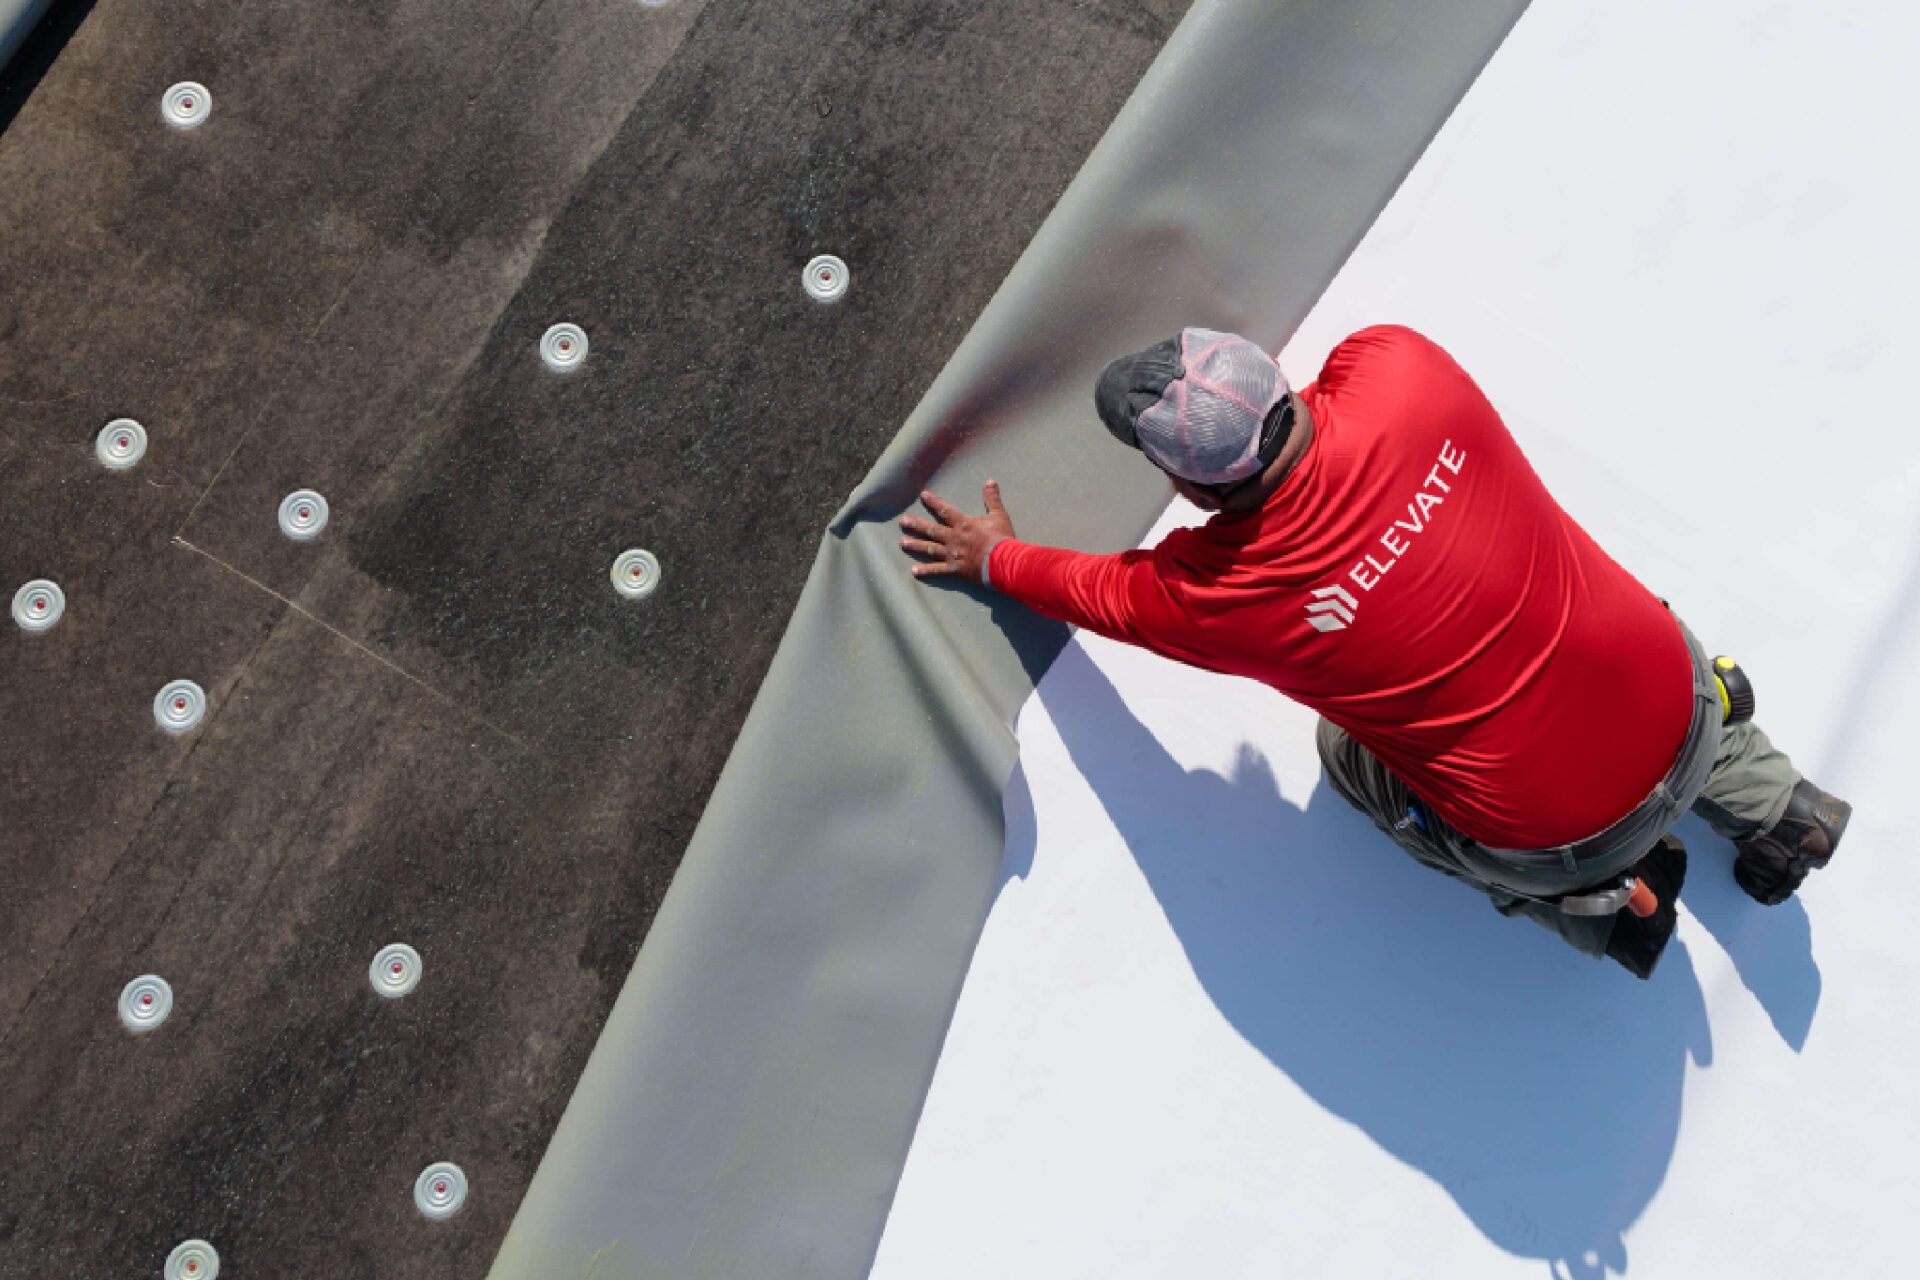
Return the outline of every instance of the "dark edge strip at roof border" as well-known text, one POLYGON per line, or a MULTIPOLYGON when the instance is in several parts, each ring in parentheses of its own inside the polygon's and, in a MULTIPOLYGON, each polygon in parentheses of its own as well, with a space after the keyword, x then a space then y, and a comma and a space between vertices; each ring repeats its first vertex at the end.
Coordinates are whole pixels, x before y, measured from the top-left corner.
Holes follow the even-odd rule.
POLYGON ((1091 383, 1104 360, 1194 323, 1241 332, 1278 350, 1317 299, 1526 6, 1524 0, 1269 0, 1198 0, 955 354, 828 531, 783 640, 692 841, 490 1272, 491 1280, 637 1280, 669 1276, 843 1280, 868 1274, 974 947, 999 883, 1004 836, 1002 792, 1016 761, 1012 721, 1069 633, 987 593, 913 580, 892 523, 924 485, 975 505, 983 479, 999 478, 1023 536, 1089 550, 1132 547, 1170 498, 1159 476, 1109 439, 1092 412, 1091 383))
POLYGON ((96 0, 0 0, 0 135, 4 135, 19 112, 82 23, 90 15, 96 0))
POLYGON ((13 54, 53 0, 0 0, 0 69, 4 69, 13 54))

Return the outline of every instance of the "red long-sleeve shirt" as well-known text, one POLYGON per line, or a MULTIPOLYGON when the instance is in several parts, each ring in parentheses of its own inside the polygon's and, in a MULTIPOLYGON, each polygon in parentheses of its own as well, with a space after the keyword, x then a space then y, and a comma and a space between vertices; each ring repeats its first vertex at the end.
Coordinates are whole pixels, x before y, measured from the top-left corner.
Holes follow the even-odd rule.
POLYGON ((1457 830, 1493 848, 1552 847, 1596 834, 1627 814, 1663 779, 1678 754, 1693 712, 1693 672, 1684 636, 1657 598, 1606 554, 1550 495, 1487 399, 1445 351, 1410 329, 1378 326, 1351 336, 1331 354, 1316 383, 1299 392, 1314 418, 1315 438, 1293 471, 1260 509, 1176 531, 1152 549, 1095 556, 1008 540, 992 548, 991 585, 1047 615, 1199 667, 1256 679, 1317 711, 1363 743, 1457 830))

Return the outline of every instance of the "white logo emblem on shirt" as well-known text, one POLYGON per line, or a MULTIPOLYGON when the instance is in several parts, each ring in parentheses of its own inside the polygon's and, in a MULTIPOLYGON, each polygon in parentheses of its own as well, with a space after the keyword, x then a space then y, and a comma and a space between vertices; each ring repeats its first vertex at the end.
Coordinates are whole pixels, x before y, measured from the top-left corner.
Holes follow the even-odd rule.
POLYGON ((1320 601, 1307 606, 1308 621, 1322 633, 1343 629, 1354 621, 1354 611, 1357 607, 1357 600, 1340 585, 1313 590, 1312 595, 1320 601))

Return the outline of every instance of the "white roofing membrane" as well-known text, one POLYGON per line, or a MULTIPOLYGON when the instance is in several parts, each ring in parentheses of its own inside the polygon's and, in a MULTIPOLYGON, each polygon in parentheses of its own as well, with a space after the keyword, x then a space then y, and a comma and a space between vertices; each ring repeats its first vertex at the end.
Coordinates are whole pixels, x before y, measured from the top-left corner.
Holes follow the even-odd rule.
MULTIPOLYGON (((1775 1277, 1904 1273, 1905 1220, 1917 1198, 1920 854, 1909 835, 1920 752, 1920 450, 1912 354, 1920 345, 1920 262, 1910 231, 1920 199, 1920 8, 1881 0, 1844 9, 1782 3, 1536 0, 1282 357, 1301 383, 1342 336, 1371 322, 1409 323, 1444 344, 1489 393, 1556 496, 1610 553, 1756 680, 1760 722, 1805 773, 1856 806, 1840 855, 1781 908, 1755 905, 1731 881, 1732 848, 1690 817, 1677 830, 1692 854, 1679 935, 1650 984, 1586 957, 1405 858, 1321 780, 1309 712, 1266 690, 1083 635, 1048 673, 1018 722, 1023 765, 1008 790, 1005 880, 973 961, 877 1257, 875 1277, 1529 1276, 1775 1277)), ((1176 505, 1150 539, 1199 513, 1176 505)), ((1089 408, 1087 448, 1105 445, 1089 408)))

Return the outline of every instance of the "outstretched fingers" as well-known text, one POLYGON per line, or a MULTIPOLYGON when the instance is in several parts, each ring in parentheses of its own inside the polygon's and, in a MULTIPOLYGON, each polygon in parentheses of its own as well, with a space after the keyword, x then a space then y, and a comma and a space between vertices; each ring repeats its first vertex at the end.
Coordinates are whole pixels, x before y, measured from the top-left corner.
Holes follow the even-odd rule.
POLYGON ((936 558, 945 558, 948 553, 947 548, 938 543, 916 538, 904 537, 900 540, 902 548, 911 553, 936 558))
POLYGON ((918 577, 957 575, 972 581, 984 581, 985 556, 996 539, 1011 536, 1013 531, 996 482, 988 481, 982 488, 988 514, 970 515, 930 490, 922 491, 918 497, 935 520, 931 521, 906 514, 900 516, 902 550, 911 554, 930 558, 932 562, 915 565, 913 572, 918 577))
POLYGON ((907 535, 901 538, 900 545, 908 553, 929 558, 929 562, 914 565, 912 571, 916 577, 929 577, 958 573, 958 566, 954 562, 948 541, 953 532, 944 521, 960 513, 930 493, 923 493, 921 499, 942 523, 935 523, 904 513, 898 522, 907 535))
POLYGON ((963 512, 931 491, 924 491, 920 496, 923 504, 945 525, 954 525, 967 517, 963 512))
POLYGON ((949 530, 943 525, 934 524, 910 515, 903 515, 899 522, 903 530, 921 539, 941 544, 945 543, 949 535, 949 530))

